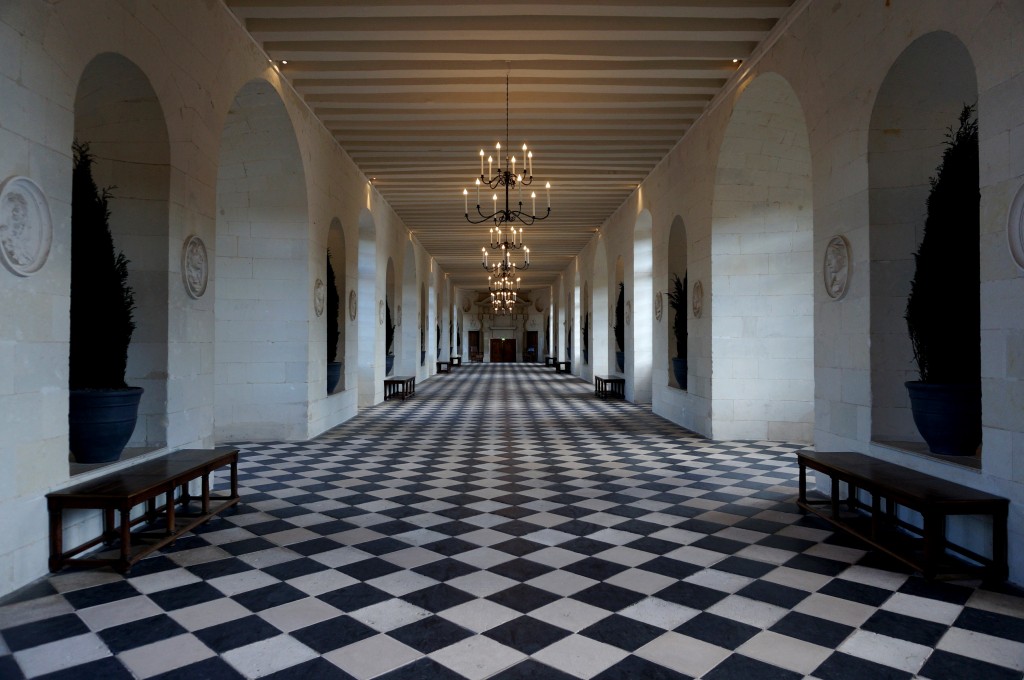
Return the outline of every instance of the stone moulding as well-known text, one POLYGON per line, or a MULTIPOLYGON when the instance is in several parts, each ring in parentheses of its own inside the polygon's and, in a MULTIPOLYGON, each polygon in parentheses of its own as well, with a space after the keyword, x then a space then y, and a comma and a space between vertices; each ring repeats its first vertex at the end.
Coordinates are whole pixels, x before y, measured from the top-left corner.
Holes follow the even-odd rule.
POLYGON ((181 269, 183 284, 186 292, 191 298, 196 299, 202 297, 206 290, 209 276, 209 263, 207 251, 203 240, 196 235, 190 235, 183 243, 181 259, 181 269))
POLYGON ((692 290, 692 296, 691 301, 693 317, 698 318, 702 317, 703 305, 703 300, 704 296, 702 282, 698 279, 694 284, 692 290))
POLYGON ((847 291, 851 275, 851 251, 849 241, 843 235, 835 235, 830 239, 825 248, 823 259, 823 280, 825 291, 831 299, 838 300, 844 297, 847 291))
POLYGON ((0 260, 9 271, 17 276, 26 277, 38 272, 46 262, 52 243, 52 220, 44 192, 32 179, 22 176, 12 176, 0 183, 0 260))
POLYGON ((1010 208, 1007 229, 1010 253, 1019 268, 1024 269, 1024 184, 1017 191, 1010 208))
POLYGON ((317 278, 314 285, 313 297, 314 305, 314 310, 316 317, 320 317, 324 314, 326 297, 326 287, 323 281, 319 278, 317 278))

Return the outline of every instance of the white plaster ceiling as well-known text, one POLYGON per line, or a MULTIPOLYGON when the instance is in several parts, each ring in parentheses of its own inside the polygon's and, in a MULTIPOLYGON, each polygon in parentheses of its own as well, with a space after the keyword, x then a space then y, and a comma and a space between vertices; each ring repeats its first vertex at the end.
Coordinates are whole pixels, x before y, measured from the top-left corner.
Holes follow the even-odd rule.
POLYGON ((505 146, 505 75, 510 72, 509 140, 514 151, 527 143, 534 154, 534 190, 552 182, 552 216, 525 231, 533 265, 522 275, 524 287, 548 286, 674 145, 743 62, 783 16, 795 0, 565 0, 544 3, 424 2, 417 0, 223 0, 272 59, 295 88, 457 286, 486 286, 486 276, 480 266, 480 250, 487 240, 487 224, 473 226, 465 222, 462 190, 469 187, 472 212, 480 149, 491 155, 496 141, 505 146))

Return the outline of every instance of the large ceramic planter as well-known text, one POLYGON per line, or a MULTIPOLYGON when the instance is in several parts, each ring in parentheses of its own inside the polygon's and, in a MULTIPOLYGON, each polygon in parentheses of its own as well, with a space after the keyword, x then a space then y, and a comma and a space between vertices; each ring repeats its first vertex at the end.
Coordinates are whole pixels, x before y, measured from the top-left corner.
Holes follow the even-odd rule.
POLYGON ((342 362, 328 362, 327 367, 327 393, 332 394, 339 384, 343 365, 342 362))
POLYGON ((131 437, 136 425, 140 400, 144 390, 139 387, 130 387, 122 389, 93 389, 71 390, 69 396, 69 443, 71 451, 77 463, 102 463, 116 461, 131 437))
POLYGON ((618 371, 621 372, 624 370, 624 351, 618 351, 614 354, 616 354, 616 362, 618 371))
POLYGON ((394 355, 386 355, 386 375, 391 375, 393 370, 394 361, 395 359, 394 355))
POLYGON ((684 358, 679 358, 677 357, 672 359, 673 374, 679 389, 687 390, 687 360, 684 358))
POLYGON ((980 399, 980 388, 976 386, 956 384, 935 384, 910 381, 905 383, 910 397, 914 422, 932 453, 944 455, 974 455, 981 442, 980 399))

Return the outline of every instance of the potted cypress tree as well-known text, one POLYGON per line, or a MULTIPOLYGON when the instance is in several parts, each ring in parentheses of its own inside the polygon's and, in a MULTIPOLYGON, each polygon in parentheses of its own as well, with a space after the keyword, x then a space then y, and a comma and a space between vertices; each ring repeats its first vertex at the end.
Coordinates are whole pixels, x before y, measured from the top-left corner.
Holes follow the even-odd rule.
POLYGON ((340 296, 337 291, 335 273, 332 265, 330 251, 327 250, 327 296, 326 300, 327 324, 327 394, 333 393, 339 382, 343 363, 336 360, 340 334, 339 315, 340 311, 340 296))
POLYGON ((589 334, 590 314, 588 313, 584 315, 584 321, 581 329, 582 345, 582 353, 584 364, 589 364, 589 334))
POLYGON ((624 365, 625 328, 624 313, 624 283, 619 283, 618 288, 618 293, 615 312, 615 321, 613 329, 617 347, 616 352, 616 362, 619 371, 624 371, 624 365))
POLYGON ((425 357, 426 353, 425 342, 425 329, 421 322, 419 329, 420 343, 420 364, 421 366, 425 365, 425 357))
POLYGON ((686 348, 687 340, 686 275, 682 281, 677 274, 673 274, 673 288, 667 295, 670 306, 674 313, 673 328, 676 347, 676 355, 672 360, 673 371, 676 382, 680 389, 687 389, 687 361, 686 348))
POLYGON ((74 156, 72 194, 72 216, 69 381, 69 444, 76 461, 80 463, 102 463, 117 460, 135 429, 143 388, 126 386, 125 379, 128 349, 135 326, 133 314, 135 308, 134 293, 128 283, 127 258, 115 248, 109 225, 109 188, 99 190, 92 176, 93 157, 87 144, 75 141, 73 148, 74 156))
POLYGON ((394 360, 393 348, 395 327, 392 317, 390 305, 387 300, 385 304, 386 310, 386 319, 385 323, 386 335, 386 375, 391 375, 393 370, 394 360))
POLYGON ((958 129, 950 129, 942 161, 931 181, 924 234, 915 258, 915 269, 905 315, 920 380, 906 382, 915 423, 933 453, 948 455, 973 455, 981 442, 980 299, 978 285, 980 278, 980 208, 978 130, 973 106, 965 106, 960 115, 958 129))

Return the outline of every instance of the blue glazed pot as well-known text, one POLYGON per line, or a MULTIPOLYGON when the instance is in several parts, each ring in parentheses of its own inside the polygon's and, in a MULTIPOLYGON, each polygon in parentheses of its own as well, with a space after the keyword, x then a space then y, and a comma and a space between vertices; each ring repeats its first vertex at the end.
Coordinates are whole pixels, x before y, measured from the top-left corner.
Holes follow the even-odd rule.
POLYGON ((76 462, 93 464, 116 461, 131 437, 137 422, 139 403, 144 390, 139 387, 129 387, 122 389, 93 389, 71 390, 69 394, 69 445, 76 462))
POLYGON ((943 455, 974 455, 982 440, 981 421, 981 395, 979 386, 956 384, 938 384, 910 381, 905 383, 910 397, 914 422, 932 453, 943 455))
POLYGON ((327 393, 332 394, 336 388, 340 381, 343 364, 342 362, 329 362, 327 365, 327 393))

